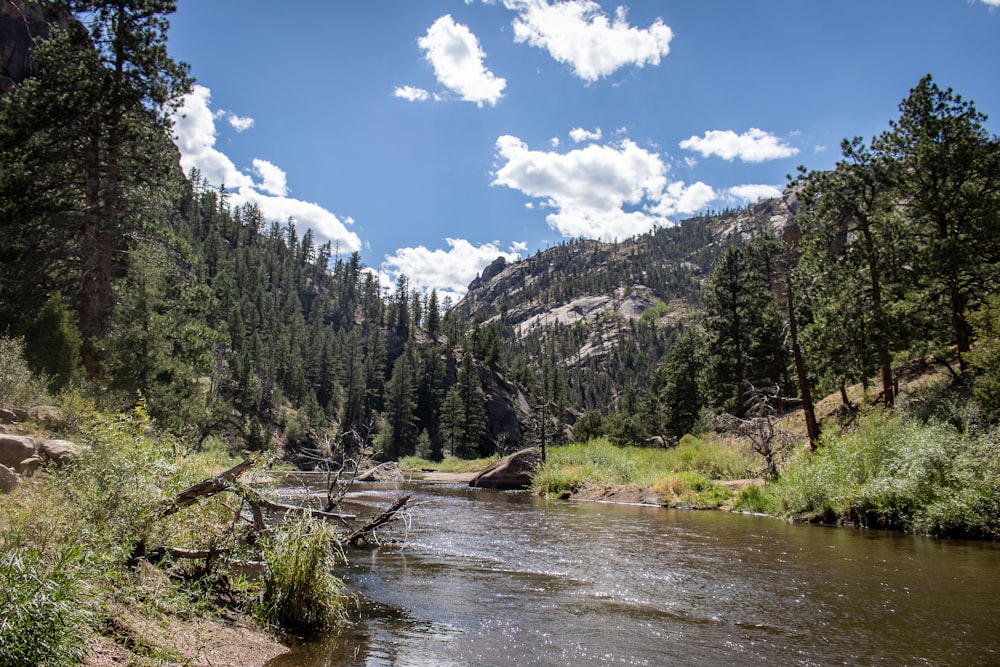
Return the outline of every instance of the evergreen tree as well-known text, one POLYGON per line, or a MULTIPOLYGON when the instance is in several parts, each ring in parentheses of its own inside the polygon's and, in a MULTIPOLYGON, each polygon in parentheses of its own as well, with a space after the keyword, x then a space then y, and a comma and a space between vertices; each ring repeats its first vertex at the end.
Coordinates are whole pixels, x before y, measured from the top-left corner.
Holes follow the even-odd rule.
POLYGON ((878 154, 893 161, 892 180, 897 193, 895 201, 903 210, 910 226, 908 233, 919 240, 920 277, 942 316, 941 320, 958 352, 961 374, 965 371, 965 356, 971 349, 971 328, 966 319, 967 311, 980 305, 984 296, 1000 286, 1000 140, 985 129, 986 116, 950 88, 942 90, 929 75, 922 78, 900 105, 901 118, 891 122, 891 129, 876 140, 873 147, 878 154))

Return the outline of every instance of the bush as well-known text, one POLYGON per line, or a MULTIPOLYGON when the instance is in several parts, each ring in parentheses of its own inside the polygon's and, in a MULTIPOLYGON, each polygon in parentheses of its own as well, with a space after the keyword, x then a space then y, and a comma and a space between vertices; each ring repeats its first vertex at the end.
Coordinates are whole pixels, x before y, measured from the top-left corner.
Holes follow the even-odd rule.
POLYGON ((256 611, 259 618, 267 624, 288 630, 314 630, 328 628, 344 617, 346 602, 343 583, 332 574, 335 561, 333 547, 336 535, 334 528, 324 523, 306 518, 283 525, 264 543, 264 558, 268 568, 261 600, 256 611))
POLYGON ((30 370, 24 356, 24 344, 22 340, 0 337, 0 397, 12 406, 22 406, 43 400, 45 396, 45 381, 35 377, 30 370))
POLYGON ((85 637, 84 615, 78 599, 73 569, 82 554, 77 547, 52 547, 44 540, 39 544, 33 544, 28 538, 29 531, 24 522, 15 520, 15 524, 7 526, 0 543, 0 661, 0 667, 19 667, 25 665, 75 665, 83 658, 85 637))
POLYGON ((871 527, 896 529, 928 534, 1000 539, 1000 434, 995 430, 975 434, 961 433, 951 426, 939 422, 923 423, 875 412, 863 418, 855 431, 840 437, 825 439, 819 451, 798 460, 788 467, 782 477, 767 488, 768 504, 775 513, 788 516, 813 516, 871 527))

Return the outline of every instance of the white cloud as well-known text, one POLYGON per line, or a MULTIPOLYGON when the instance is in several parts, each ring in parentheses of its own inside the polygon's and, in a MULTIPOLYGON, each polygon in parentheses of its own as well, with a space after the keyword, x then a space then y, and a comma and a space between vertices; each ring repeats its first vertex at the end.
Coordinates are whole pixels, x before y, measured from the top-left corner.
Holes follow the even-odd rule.
POLYGON ((599 127, 591 131, 586 130, 582 128, 574 128, 569 133, 570 138, 576 143, 580 143, 586 141, 599 141, 602 137, 602 132, 599 127))
POLYGON ((267 160, 253 159, 253 171, 263 182, 255 183, 252 176, 239 170, 228 156, 215 148, 217 132, 215 122, 220 116, 210 110, 211 90, 197 84, 185 98, 174 117, 175 141, 181 153, 181 166, 187 172, 196 167, 211 185, 218 186, 225 185, 230 194, 230 201, 233 206, 248 202, 255 202, 267 220, 274 220, 283 223, 290 217, 295 219, 300 233, 307 227, 312 228, 320 241, 331 240, 346 251, 360 250, 361 245, 359 237, 345 227, 351 220, 342 221, 335 215, 318 204, 287 197, 287 185, 285 172, 267 160))
POLYGON ((240 117, 234 114, 229 114, 227 119, 230 125, 239 133, 251 128, 254 126, 254 119, 250 117, 240 117))
POLYGON ((979 0, 983 3, 992 7, 1000 7, 1000 0, 979 0))
POLYGON ((713 130, 705 132, 703 137, 693 136, 679 143, 680 148, 697 152, 706 157, 714 155, 730 161, 738 157, 741 161, 754 163, 794 156, 799 152, 797 148, 790 146, 774 135, 757 128, 752 128, 739 136, 732 130, 713 130))
POLYGON ((397 87, 394 91, 394 96, 411 101, 424 101, 428 100, 430 96, 428 91, 418 87, 406 85, 407 86, 397 87))
POLYGON ((745 184, 728 188, 725 192, 729 197, 749 202, 755 202, 761 199, 775 198, 782 196, 782 189, 777 186, 765 184, 745 184))
POLYGON ((432 24, 425 35, 418 40, 419 47, 424 50, 426 59, 432 64, 437 78, 440 83, 460 96, 462 100, 474 102, 481 107, 485 103, 494 106, 502 97, 506 83, 505 79, 497 77, 483 65, 485 55, 476 37, 467 26, 455 22, 450 15, 443 15, 432 24))
POLYGON ((628 25, 626 7, 618 7, 613 20, 609 20, 598 3, 591 0, 568 0, 551 4, 546 0, 505 0, 504 5, 520 14, 513 22, 515 41, 546 50, 556 61, 569 65, 576 76, 587 82, 593 82, 629 65, 641 67, 647 64, 656 65, 669 53, 669 45, 674 33, 659 18, 644 30, 628 25))
POLYGON ((174 126, 175 140, 182 155, 181 163, 186 173, 194 166, 199 169, 204 177, 212 184, 236 188, 253 185, 252 178, 238 170, 229 157, 215 148, 216 136, 215 121, 217 117, 209 108, 211 92, 207 87, 195 85, 190 93, 185 97, 174 118, 174 126))
POLYGON ((410 280, 410 286, 421 291, 437 290, 440 297, 449 296, 456 300, 466 293, 468 284, 476 278, 484 268, 501 256, 510 261, 516 261, 527 248, 525 243, 515 242, 509 252, 501 251, 496 242, 475 246, 467 240, 446 238, 449 249, 438 249, 430 250, 423 246, 399 249, 392 255, 386 255, 385 260, 381 265, 382 284, 391 286, 402 272, 410 280))
POLYGON ((271 195, 284 196, 288 195, 287 180, 286 173, 281 169, 269 161, 254 158, 252 162, 254 172, 263 180, 258 188, 271 195))
POLYGON ((679 181, 670 183, 666 177, 667 167, 659 156, 626 139, 614 146, 590 145, 564 154, 531 150, 520 138, 507 135, 498 138, 496 145, 498 158, 505 163, 495 171, 493 185, 501 185, 518 190, 532 198, 542 200, 541 205, 553 210, 545 220, 565 237, 581 237, 607 240, 624 239, 671 222, 668 216, 699 211, 716 196, 713 188, 700 182, 689 186, 679 181))

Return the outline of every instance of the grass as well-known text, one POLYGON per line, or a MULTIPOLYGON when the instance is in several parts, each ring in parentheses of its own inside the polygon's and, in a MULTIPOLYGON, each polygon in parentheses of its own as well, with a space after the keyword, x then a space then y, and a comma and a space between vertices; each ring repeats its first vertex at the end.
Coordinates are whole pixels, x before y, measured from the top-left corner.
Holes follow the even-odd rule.
POLYGON ((618 447, 602 437, 588 442, 550 448, 546 462, 536 473, 534 479, 535 491, 541 495, 556 496, 577 492, 593 486, 607 486, 653 488, 660 495, 665 504, 704 507, 717 507, 728 499, 730 492, 712 481, 718 479, 742 478, 762 466, 762 460, 740 447, 720 440, 685 437, 677 447, 669 450, 634 447, 618 447))
POLYGON ((398 463, 399 467, 403 470, 428 471, 451 473, 479 472, 498 459, 496 456, 476 459, 463 459, 451 456, 447 456, 440 462, 414 456, 401 457, 398 463))
POLYGON ((264 553, 267 570, 264 589, 256 615, 277 628, 296 630, 318 630, 332 627, 345 616, 346 600, 343 584, 333 573, 335 558, 331 545, 335 543, 336 531, 331 525, 305 517, 285 525, 265 540, 264 553))
POLYGON ((875 411, 861 418, 856 429, 842 435, 826 437, 817 453, 802 455, 788 466, 777 481, 760 490, 744 489, 736 499, 735 508, 783 516, 843 523, 934 535, 1000 539, 1000 432, 996 429, 961 432, 951 425, 935 421, 925 422, 875 411))

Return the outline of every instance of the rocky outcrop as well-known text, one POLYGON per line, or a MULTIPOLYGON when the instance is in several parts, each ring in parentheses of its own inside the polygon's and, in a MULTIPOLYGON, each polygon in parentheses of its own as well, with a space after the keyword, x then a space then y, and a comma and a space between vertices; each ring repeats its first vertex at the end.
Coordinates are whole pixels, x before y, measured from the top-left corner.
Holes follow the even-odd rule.
POLYGON ((5 93, 32 74, 33 65, 30 51, 36 37, 47 37, 50 33, 50 22, 66 26, 72 19, 72 15, 66 10, 56 7, 42 7, 37 3, 24 0, 1 0, 0 5, 0 94, 5 93))
POLYGON ((33 470, 38 461, 36 454, 36 444, 32 437, 0 434, 0 465, 4 465, 17 473, 27 473, 33 470))
POLYGON ((480 378, 486 398, 487 428, 487 439, 503 450, 522 446, 524 439, 524 431, 531 418, 531 408, 526 394, 518 387, 497 371, 482 366, 480 370, 480 378))
POLYGON ((534 447, 516 452, 493 463, 481 472, 469 482, 469 487, 503 490, 516 490, 530 488, 532 481, 532 476, 541 462, 539 450, 534 447))

